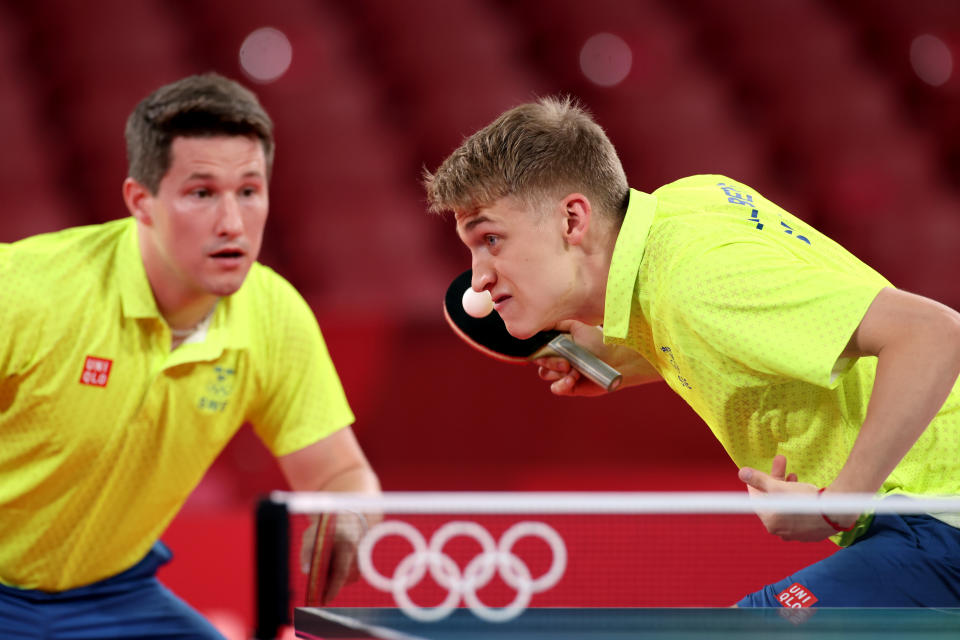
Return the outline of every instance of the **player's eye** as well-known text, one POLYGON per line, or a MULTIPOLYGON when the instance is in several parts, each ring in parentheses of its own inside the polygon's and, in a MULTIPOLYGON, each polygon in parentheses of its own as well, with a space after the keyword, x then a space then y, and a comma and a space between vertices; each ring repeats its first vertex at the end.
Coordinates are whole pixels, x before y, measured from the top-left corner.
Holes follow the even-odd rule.
POLYGON ((240 190, 240 195, 243 197, 253 197, 258 193, 258 189, 254 187, 250 186, 251 187, 245 187, 240 190))
POLYGON ((194 197, 202 199, 210 197, 212 195, 212 191, 206 188, 198 188, 191 191, 190 194, 194 197))
POLYGON ((495 235, 491 234, 486 234, 483 238, 484 244, 489 247, 495 247, 499 242, 499 237, 495 235))

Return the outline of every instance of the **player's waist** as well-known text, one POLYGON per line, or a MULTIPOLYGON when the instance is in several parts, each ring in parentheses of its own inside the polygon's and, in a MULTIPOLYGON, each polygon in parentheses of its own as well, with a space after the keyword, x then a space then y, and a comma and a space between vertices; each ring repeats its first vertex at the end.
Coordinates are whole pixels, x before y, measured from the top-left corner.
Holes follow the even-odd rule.
POLYGON ((172 553, 162 541, 156 541, 145 555, 132 566, 117 573, 92 582, 64 588, 52 582, 47 583, 41 578, 34 579, 29 583, 20 583, 15 579, 9 579, 0 568, 0 589, 4 594, 35 602, 68 600, 110 595, 127 591, 131 582, 137 580, 153 576, 160 567, 170 561, 172 553))

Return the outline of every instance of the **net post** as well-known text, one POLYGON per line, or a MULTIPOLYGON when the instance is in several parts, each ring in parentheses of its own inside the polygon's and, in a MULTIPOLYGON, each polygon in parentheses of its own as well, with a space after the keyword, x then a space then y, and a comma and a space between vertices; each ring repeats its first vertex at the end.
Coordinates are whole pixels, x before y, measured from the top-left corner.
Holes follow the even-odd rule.
POLYGON ((274 501, 267 495, 259 499, 256 506, 255 527, 255 566, 256 570, 255 589, 256 623, 255 640, 274 640, 278 635, 280 628, 290 623, 289 542, 289 520, 286 504, 274 501))

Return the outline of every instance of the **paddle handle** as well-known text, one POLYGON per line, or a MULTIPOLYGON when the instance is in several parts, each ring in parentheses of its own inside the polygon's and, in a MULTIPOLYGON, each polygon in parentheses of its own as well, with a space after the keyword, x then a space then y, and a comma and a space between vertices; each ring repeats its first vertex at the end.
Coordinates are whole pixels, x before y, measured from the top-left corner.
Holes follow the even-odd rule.
POLYGON ((548 346, 554 352, 570 361, 571 365, 592 381, 609 392, 617 389, 622 380, 622 374, 589 351, 576 344, 568 334, 560 334, 551 340, 548 346))

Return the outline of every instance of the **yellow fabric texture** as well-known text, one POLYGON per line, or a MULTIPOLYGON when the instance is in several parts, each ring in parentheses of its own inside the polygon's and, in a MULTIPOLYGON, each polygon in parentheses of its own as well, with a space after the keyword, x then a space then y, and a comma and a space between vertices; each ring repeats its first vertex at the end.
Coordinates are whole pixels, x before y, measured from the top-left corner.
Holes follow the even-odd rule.
MULTIPOLYGON (((720 175, 702 175, 682 179, 648 194, 632 190, 626 218, 619 234, 608 278, 604 326, 604 341, 631 346, 655 366, 667 382, 705 421, 738 467, 749 466, 768 471, 774 455, 783 454, 801 481, 828 486, 845 462, 864 419, 876 369, 876 358, 843 359, 840 355, 877 294, 890 283, 842 247, 747 186, 720 175)), ((882 492, 921 495, 955 495, 960 493, 960 384, 929 427, 883 485, 882 492)), ((846 545, 864 530, 867 519, 855 531, 835 539, 846 545)))
POLYGON ((158 312, 140 257, 135 220, 129 219, 38 236, 0 246, 0 321, 4 336, 0 351, 0 582, 21 588, 60 591, 94 582, 131 567, 148 552, 220 451, 244 422, 249 421, 268 448, 277 456, 294 452, 349 424, 354 420, 312 311, 293 287, 269 268, 255 263, 240 291, 217 302, 205 339, 170 350, 171 333, 158 312))

